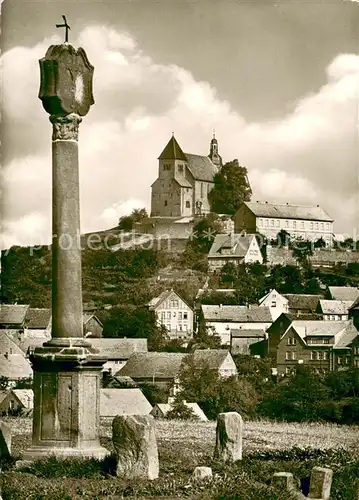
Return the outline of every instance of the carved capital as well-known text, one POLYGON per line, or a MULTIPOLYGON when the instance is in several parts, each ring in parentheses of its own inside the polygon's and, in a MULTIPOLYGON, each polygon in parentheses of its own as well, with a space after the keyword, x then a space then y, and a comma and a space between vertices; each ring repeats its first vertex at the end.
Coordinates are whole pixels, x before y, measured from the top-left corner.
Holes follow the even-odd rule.
POLYGON ((82 120, 80 116, 74 113, 70 114, 65 116, 51 115, 50 120, 53 125, 53 132, 52 139, 53 141, 60 140, 69 140, 78 141, 78 135, 79 125, 82 120))

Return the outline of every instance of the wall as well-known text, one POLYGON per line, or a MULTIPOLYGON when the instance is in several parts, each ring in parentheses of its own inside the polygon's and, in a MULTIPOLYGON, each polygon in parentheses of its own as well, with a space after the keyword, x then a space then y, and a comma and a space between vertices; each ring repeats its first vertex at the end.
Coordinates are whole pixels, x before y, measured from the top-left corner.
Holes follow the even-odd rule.
POLYGON ((214 184, 209 182, 196 180, 195 181, 193 197, 194 195, 194 207, 196 207, 196 203, 197 201, 201 201, 202 203, 202 207, 201 211, 202 215, 210 212, 210 205, 208 199, 208 194, 212 188, 213 188, 214 184))
POLYGON ((151 216, 174 217, 181 217, 181 189, 178 183, 172 178, 164 178, 162 179, 157 179, 152 186, 151 203, 151 216))
POLYGON ((228 353, 228 354, 224 361, 221 365, 219 369, 219 373, 221 377, 226 378, 232 376, 237 375, 237 369, 233 359, 230 353, 228 353))
MULTIPOLYGON (((332 266, 340 262, 344 263, 359 262, 359 252, 349 251, 339 251, 320 249, 314 249, 313 254, 310 258, 313 266, 325 265, 332 266)), ((267 264, 273 266, 281 264, 286 265, 296 265, 297 263, 296 259, 292 257, 292 250, 287 248, 281 248, 269 245, 267 245, 267 264)))
POLYGON ((179 296, 174 293, 170 295, 170 297, 160 304, 155 310, 158 320, 158 322, 166 327, 169 333, 169 337, 172 339, 190 339, 193 335, 193 311, 179 296), (183 319, 186 314, 187 318, 183 319))
POLYGON ((282 230, 286 231, 294 238, 298 238, 300 237, 305 240, 314 241, 323 238, 329 246, 331 245, 333 237, 333 222, 327 222, 315 221, 296 219, 284 219, 278 218, 256 217, 256 231, 271 239, 276 239, 278 232, 282 230))

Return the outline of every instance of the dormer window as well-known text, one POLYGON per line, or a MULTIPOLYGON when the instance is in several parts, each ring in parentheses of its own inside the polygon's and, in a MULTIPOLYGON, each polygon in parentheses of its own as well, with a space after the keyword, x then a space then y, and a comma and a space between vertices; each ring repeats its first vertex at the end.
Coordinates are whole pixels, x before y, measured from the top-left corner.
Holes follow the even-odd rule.
POLYGON ((179 165, 178 167, 178 171, 179 173, 183 173, 184 167, 183 169, 183 165, 179 165))

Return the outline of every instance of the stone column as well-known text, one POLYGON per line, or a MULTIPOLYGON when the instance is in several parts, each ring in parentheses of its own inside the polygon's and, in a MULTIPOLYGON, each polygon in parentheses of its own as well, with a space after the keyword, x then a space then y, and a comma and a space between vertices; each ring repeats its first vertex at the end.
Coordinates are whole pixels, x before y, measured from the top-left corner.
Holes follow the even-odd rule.
POLYGON ((102 458, 109 452, 100 445, 99 437, 100 423, 100 387, 102 367, 105 361, 83 336, 80 230, 78 145, 79 124, 94 102, 92 94, 93 69, 83 49, 77 49, 68 43, 50 46, 44 58, 40 60, 41 77, 40 98, 53 126, 52 144, 53 196, 52 291, 52 339, 37 348, 31 358, 34 372, 34 401, 32 446, 23 453, 23 458, 30 460, 53 455, 60 457, 91 457, 102 458))

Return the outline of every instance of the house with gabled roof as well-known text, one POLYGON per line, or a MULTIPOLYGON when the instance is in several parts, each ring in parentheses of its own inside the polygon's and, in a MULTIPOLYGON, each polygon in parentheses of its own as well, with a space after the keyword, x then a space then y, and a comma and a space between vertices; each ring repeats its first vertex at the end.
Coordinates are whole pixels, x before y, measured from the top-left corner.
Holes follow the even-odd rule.
POLYGON ((289 302, 287 298, 279 293, 274 289, 272 289, 257 302, 260 307, 269 307, 270 312, 273 320, 274 321, 283 313, 289 312, 289 302))
POLYGON ((1 391, 0 400, 0 414, 13 414, 17 415, 30 416, 32 412, 34 404, 34 395, 32 389, 8 389, 10 390, 1 391))
MULTIPOLYGON (((173 409, 174 402, 174 398, 168 398, 168 403, 158 403, 154 405, 152 410, 150 414, 156 418, 162 419, 167 418, 167 414, 173 409)), ((190 403, 184 400, 183 399, 183 404, 189 409, 193 412, 194 419, 204 422, 208 421, 208 419, 203 411, 197 403, 190 403)))
POLYGON ((327 214, 323 208, 318 205, 314 206, 308 206, 289 204, 270 203, 266 201, 256 201, 254 202, 243 202, 237 211, 234 217, 235 225, 235 231, 239 233, 244 230, 249 233, 260 233, 270 240, 276 238, 278 233, 283 230, 290 234, 292 239, 300 239, 314 241, 322 238, 328 246, 331 246, 333 241, 333 219, 327 214))
POLYGON ((148 349, 147 338, 91 338, 90 341, 93 348, 97 349, 107 360, 103 366, 102 371, 107 372, 112 375, 119 371, 126 363, 131 356, 135 353, 147 353, 148 349))
POLYGON ((51 326, 51 308, 33 308, 29 307, 26 312, 25 319, 25 325, 24 325, 27 330, 50 330, 51 326))
POLYGON ((84 336, 88 337, 89 338, 101 338, 102 336, 103 329, 103 325, 99 318, 94 314, 88 313, 83 313, 83 322, 84 336))
POLYGON ((210 272, 219 270, 227 263, 231 263, 235 265, 244 264, 248 264, 256 262, 263 264, 263 257, 259 245, 255 236, 246 234, 245 233, 239 234, 230 233, 232 234, 218 234, 216 235, 208 254, 208 264, 210 272))
POLYGON ((236 329, 234 330, 230 330, 230 351, 232 355, 240 354, 244 355, 248 355, 257 356, 263 357, 267 355, 267 333, 262 329, 236 329))
POLYGON ((318 308, 319 301, 324 299, 324 295, 306 294, 282 294, 288 301, 288 312, 291 314, 300 315, 315 314, 318 308))
POLYGON ((328 298, 332 300, 345 301, 350 301, 353 303, 359 296, 359 290, 357 287, 347 286, 328 286, 327 289, 328 294, 328 298))
POLYGON ((33 371, 29 361, 26 359, 25 354, 12 339, 10 335, 7 334, 5 330, 0 331, 0 377, 7 377, 13 386, 19 379, 32 377, 33 371))
POLYGON ((11 304, 0 304, 0 329, 22 329, 24 326, 26 314, 29 307, 29 305, 11 304))
POLYGON ((181 296, 172 289, 170 290, 166 290, 156 297, 151 300, 147 305, 149 309, 155 313, 158 324, 163 325, 167 330, 170 339, 176 339, 188 342, 193 336, 193 322, 194 318, 192 309, 181 296))
POLYGON ((213 305, 201 304, 199 316, 199 321, 203 323, 206 329, 216 335, 220 336, 222 345, 230 345, 230 331, 238 329, 252 329, 265 331, 272 323, 272 317, 269 308, 256 305, 213 305))
POLYGON ((351 301, 334 300, 330 300, 320 299, 317 308, 317 312, 322 315, 324 320, 333 321, 343 321, 348 320, 349 310, 353 302, 351 301))
POLYGON ((352 320, 344 321, 304 320, 289 314, 282 314, 268 329, 268 352, 278 376, 291 375, 300 363, 311 367, 314 371, 324 373, 338 369, 350 368, 351 364, 352 343, 358 338, 358 332, 352 320))

